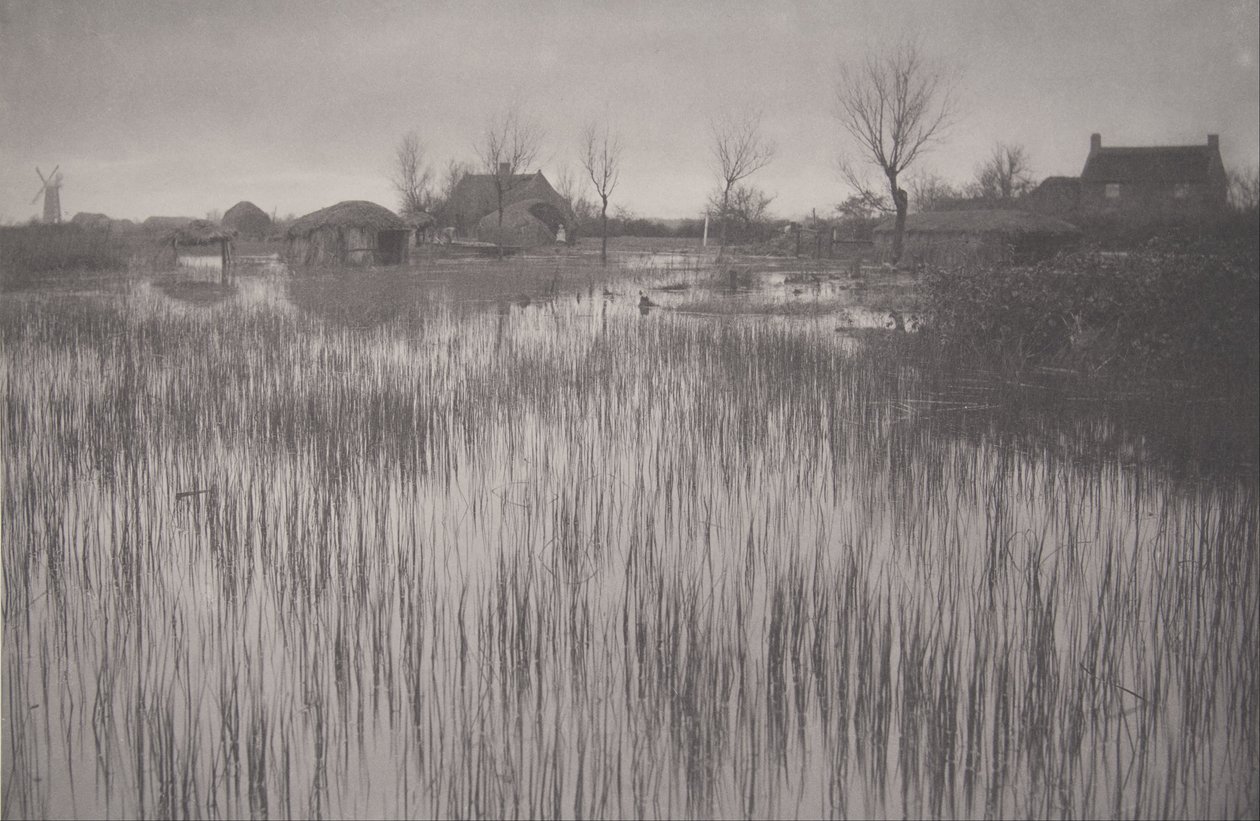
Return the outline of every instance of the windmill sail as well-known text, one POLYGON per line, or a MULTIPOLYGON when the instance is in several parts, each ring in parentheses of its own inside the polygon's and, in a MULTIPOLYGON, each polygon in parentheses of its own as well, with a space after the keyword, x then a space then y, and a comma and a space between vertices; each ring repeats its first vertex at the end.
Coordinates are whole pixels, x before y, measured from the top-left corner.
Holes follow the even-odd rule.
POLYGON ((61 223, 61 212, 59 192, 63 180, 58 174, 59 164, 46 179, 37 166, 36 170, 42 182, 42 187, 33 200, 32 204, 42 194, 44 198, 43 222, 47 224, 61 223))

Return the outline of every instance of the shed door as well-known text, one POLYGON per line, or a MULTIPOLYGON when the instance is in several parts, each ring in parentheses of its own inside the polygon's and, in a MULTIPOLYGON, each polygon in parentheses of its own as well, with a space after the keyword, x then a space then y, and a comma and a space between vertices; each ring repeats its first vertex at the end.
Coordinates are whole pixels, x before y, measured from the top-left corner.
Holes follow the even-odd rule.
POLYGON ((406 230, 387 230, 378 232, 377 241, 377 252, 380 263, 386 265, 395 265, 402 264, 407 257, 408 236, 410 232, 406 230))

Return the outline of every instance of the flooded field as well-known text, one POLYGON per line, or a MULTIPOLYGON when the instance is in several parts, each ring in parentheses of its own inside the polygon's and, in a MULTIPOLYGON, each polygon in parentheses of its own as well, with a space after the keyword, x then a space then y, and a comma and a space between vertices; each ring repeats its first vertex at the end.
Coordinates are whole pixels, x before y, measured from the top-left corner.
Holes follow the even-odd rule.
POLYGON ((278 264, 255 265, 226 286, 173 274, 111 287, 6 294, 3 303, 3 817, 1253 817, 1260 808, 1258 503, 1253 412, 1162 389, 1131 398, 1092 395, 1050 373, 1017 381, 936 359, 918 343, 906 283, 797 264, 720 269, 684 253, 607 270, 566 259, 431 262, 420 272, 291 276, 278 264))

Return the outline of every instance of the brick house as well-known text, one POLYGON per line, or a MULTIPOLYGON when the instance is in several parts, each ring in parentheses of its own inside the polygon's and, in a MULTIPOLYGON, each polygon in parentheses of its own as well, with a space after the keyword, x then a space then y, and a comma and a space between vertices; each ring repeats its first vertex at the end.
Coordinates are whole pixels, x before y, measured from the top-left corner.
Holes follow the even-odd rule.
POLYGON ((1080 178, 1054 177, 1046 179, 1030 196, 1027 207, 1038 212, 1063 216, 1107 217, 1128 220, 1159 220, 1200 218, 1222 212, 1227 206, 1228 181, 1220 153, 1218 135, 1209 134, 1204 145, 1132 147, 1103 147, 1100 133, 1091 135, 1090 150, 1080 178))

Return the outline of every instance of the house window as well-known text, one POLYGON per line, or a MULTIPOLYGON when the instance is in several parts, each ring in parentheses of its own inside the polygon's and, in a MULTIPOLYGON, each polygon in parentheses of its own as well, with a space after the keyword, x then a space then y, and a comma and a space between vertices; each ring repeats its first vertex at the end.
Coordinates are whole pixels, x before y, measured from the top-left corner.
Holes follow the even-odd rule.
POLYGON ((1188 197, 1190 193, 1190 185, 1187 183, 1175 183, 1173 194, 1176 199, 1184 199, 1188 197))
POLYGON ((1107 183, 1105 187, 1105 195, 1107 199, 1119 199, 1121 195, 1121 185, 1118 183, 1107 183))

